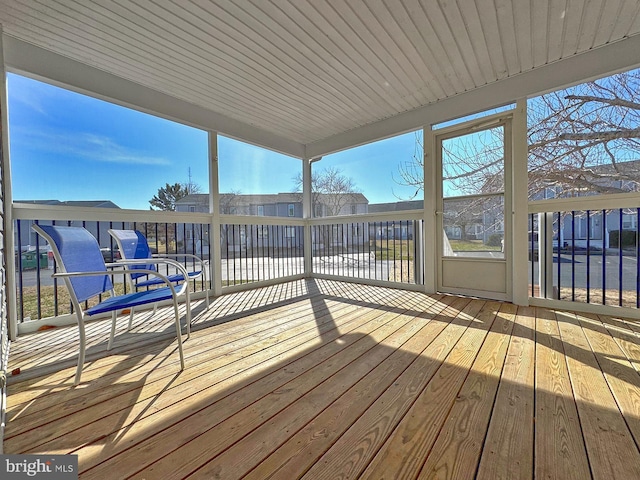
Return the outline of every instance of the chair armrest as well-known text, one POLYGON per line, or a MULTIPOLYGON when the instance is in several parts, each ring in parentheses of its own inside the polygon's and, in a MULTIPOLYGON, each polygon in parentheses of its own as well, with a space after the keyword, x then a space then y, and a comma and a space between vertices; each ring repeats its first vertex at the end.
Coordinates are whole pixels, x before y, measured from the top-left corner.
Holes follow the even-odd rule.
MULTIPOLYGON (((188 272, 185 267, 181 263, 171 259, 163 258, 148 258, 144 259, 123 259, 119 260, 115 263, 107 264, 108 266, 115 265, 121 266, 124 265, 142 265, 155 264, 157 265, 164 264, 173 266, 183 274, 185 278, 188 278, 188 272)), ((130 273, 144 273, 144 270, 140 269, 135 269, 130 273)))
POLYGON ((198 256, 193 254, 183 253, 176 254, 152 254, 152 258, 189 258, 201 264, 204 269, 205 265, 211 262, 208 260, 204 260, 198 256))
MULTIPOLYGON (((176 268, 185 279, 189 279, 189 275, 184 265, 172 259, 160 258, 147 258, 145 259, 121 259, 114 263, 108 265, 116 265, 120 266, 125 265, 143 265, 154 264, 159 265, 161 264, 170 265, 176 268)), ((138 274, 151 272, 152 275, 162 278, 165 283, 168 283, 168 278, 158 272, 142 269, 129 269, 126 273, 138 274)), ((188 286, 184 287, 188 282, 184 281, 180 286, 180 294, 184 293, 186 288, 187 298, 189 294, 188 286)), ((117 272, 122 274, 122 271, 117 272)))
MULTIPOLYGON (((166 276, 154 270, 142 269, 129 269, 121 268, 114 272, 102 271, 76 272, 59 272, 51 275, 52 278, 70 278, 77 277, 100 276, 109 275, 113 273, 118 274, 139 273, 143 273, 155 276, 161 279, 171 290, 173 296, 176 297, 180 295, 186 291, 188 296, 188 281, 182 284, 179 292, 177 292, 174 286, 166 276)), ((115 265, 114 263, 109 265, 115 265)))

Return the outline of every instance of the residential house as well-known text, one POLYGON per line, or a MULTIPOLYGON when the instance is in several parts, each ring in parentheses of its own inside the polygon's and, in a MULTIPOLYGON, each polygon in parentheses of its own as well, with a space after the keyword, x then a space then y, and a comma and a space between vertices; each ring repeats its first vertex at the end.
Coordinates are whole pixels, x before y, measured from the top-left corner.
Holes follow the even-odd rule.
MULTIPOLYGON (((369 224, 369 234, 371 238, 380 239, 398 239, 405 240, 414 238, 414 222, 373 222, 369 224)), ((424 200, 410 200, 408 201, 403 201, 372 204, 369 205, 369 213, 382 213, 403 211, 410 210, 418 210, 423 209, 424 200)))
MULTIPOLYGON (((567 173, 565 182, 541 186, 531 195, 531 200, 542 200, 558 198, 591 196, 606 193, 611 194, 636 192, 640 191, 640 160, 635 160, 613 164, 594 166, 583 169, 575 175, 567 173)), ((559 241, 561 245, 574 245, 581 248, 618 248, 616 239, 620 237, 615 233, 612 243, 611 233, 621 231, 636 231, 638 223, 638 210, 634 209, 587 211, 576 211, 571 215, 565 214, 563 218, 559 241)), ((530 231, 537 230, 537 219, 529 219, 530 231)), ((554 243, 558 242, 557 217, 554 221, 554 243)))

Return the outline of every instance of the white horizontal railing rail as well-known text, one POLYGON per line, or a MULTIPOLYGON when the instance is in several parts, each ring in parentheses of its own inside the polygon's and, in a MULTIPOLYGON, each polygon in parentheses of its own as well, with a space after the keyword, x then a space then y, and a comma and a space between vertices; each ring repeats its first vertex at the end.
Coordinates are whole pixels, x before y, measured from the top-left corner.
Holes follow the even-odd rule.
POLYGON ((307 221, 298 217, 282 217, 262 216, 240 215, 220 214, 220 224, 254 225, 293 226, 306 226, 307 221))
POLYGON ((312 225, 324 225, 345 223, 380 222, 404 220, 422 220, 424 217, 424 210, 405 210, 403 211, 397 211, 386 213, 367 213, 351 215, 345 215, 325 217, 317 217, 306 221, 312 225))
POLYGON ((579 197, 560 198, 534 201, 530 201, 528 205, 528 211, 530 214, 534 213, 557 212, 612 209, 623 208, 635 208, 640 207, 640 193, 620 193, 622 194, 599 195, 579 197))
POLYGON ((22 203, 13 203, 13 218, 23 220, 32 220, 65 221, 69 220, 80 221, 100 221, 154 223, 210 223, 212 216, 207 213, 161 211, 146 211, 122 209, 87 207, 27 204, 22 203))

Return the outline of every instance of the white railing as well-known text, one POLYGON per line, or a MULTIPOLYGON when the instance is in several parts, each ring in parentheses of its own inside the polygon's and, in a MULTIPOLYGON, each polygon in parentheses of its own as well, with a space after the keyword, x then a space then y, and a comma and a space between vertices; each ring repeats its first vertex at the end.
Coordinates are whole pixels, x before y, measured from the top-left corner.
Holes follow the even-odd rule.
POLYGON ((314 276, 382 285, 400 285, 404 288, 421 290, 424 283, 423 240, 423 224, 424 214, 422 210, 412 210, 381 214, 366 214, 314 219, 310 220, 312 249, 312 271, 314 276))
POLYGON ((115 246, 108 232, 108 228, 140 229, 147 237, 151 247, 162 253, 194 253, 205 258, 215 254, 215 245, 220 246, 216 256, 217 262, 210 262, 207 279, 193 285, 196 292, 218 287, 218 292, 235 287, 239 288, 299 278, 304 275, 303 240, 302 232, 305 223, 302 219, 221 215, 218 240, 214 242, 213 215, 200 213, 167 212, 55 206, 23 204, 15 204, 13 209, 15 250, 22 254, 15 256, 12 283, 16 285, 18 321, 70 314, 69 307, 64 301, 64 287, 59 293, 57 282, 53 281, 48 270, 55 267, 47 256, 47 245, 30 228, 34 222, 53 223, 83 226, 92 232, 101 246, 106 262, 118 258, 115 246), (43 289, 53 291, 52 311, 42 311, 43 289), (25 311, 25 293, 35 298, 28 303, 31 310, 25 311))
POLYGON ((220 259, 216 266, 219 270, 217 276, 220 290, 236 290, 281 282, 306 276, 304 253, 304 231, 306 223, 303 219, 291 217, 275 217, 228 215, 220 215, 220 238, 218 243, 220 247, 219 255, 215 257, 220 259))
POLYGON ((101 246, 106 261, 117 259, 118 252, 107 230, 111 228, 140 229, 147 237, 151 246, 161 253, 192 253, 212 259, 205 279, 193 284, 194 298, 202 297, 207 289, 217 293, 251 288, 311 276, 324 277, 382 285, 400 286, 411 289, 421 289, 423 284, 423 210, 310 219, 284 217, 267 217, 197 213, 153 211, 23 204, 13 204, 15 256, 8 274, 8 285, 15 285, 15 323, 25 332, 37 323, 53 318, 59 321, 73 321, 71 306, 66 299, 64 286, 51 278, 55 266, 49 257, 46 243, 32 231, 31 225, 36 222, 83 226, 92 232, 101 246))
MULTIPOLYGON (((131 210, 15 204, 12 210, 14 225, 13 239, 15 254, 12 260, 13 265, 8 271, 9 285, 15 285, 16 294, 14 310, 16 317, 12 320, 19 324, 31 320, 54 319, 63 323, 73 318, 71 306, 66 295, 66 288, 51 276, 56 267, 47 244, 32 230, 31 225, 36 222, 84 226, 97 238, 107 262, 117 260, 118 254, 114 241, 108 233, 108 228, 139 229, 146 235, 151 247, 160 253, 191 253, 202 254, 202 246, 210 236, 210 215, 169 212, 143 212, 131 210)), ((191 286, 195 298, 202 296, 211 288, 210 280, 212 276, 210 271, 201 279, 193 281, 191 286)), ((123 278, 114 278, 117 287, 126 291, 126 283, 123 278)), ((191 269, 197 266, 185 257, 183 261, 186 268, 191 269)))
POLYGON ((622 315, 639 318, 638 308, 640 304, 640 255, 639 230, 640 194, 617 194, 613 195, 579 197, 529 202, 529 234, 528 238, 529 262, 529 295, 531 304, 615 315, 622 315))

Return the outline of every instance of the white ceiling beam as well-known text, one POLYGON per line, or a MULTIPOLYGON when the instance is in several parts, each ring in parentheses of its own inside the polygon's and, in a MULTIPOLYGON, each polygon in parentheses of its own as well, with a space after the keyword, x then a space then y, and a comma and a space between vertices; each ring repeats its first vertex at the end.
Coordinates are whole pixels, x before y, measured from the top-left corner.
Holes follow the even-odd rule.
POLYGON ((521 98, 531 97, 547 92, 640 66, 640 35, 635 35, 626 39, 528 71, 428 105, 306 145, 306 158, 314 158, 393 136, 420 128, 424 125, 433 125, 514 102, 521 98))
POLYGON ((298 158, 304 158, 304 148, 302 144, 271 133, 261 128, 243 123, 226 116, 111 74, 101 70, 22 41, 4 34, 5 64, 10 71, 17 73, 84 94, 205 130, 215 131, 230 137, 298 158))

